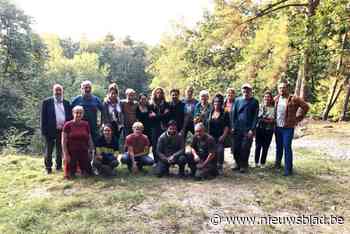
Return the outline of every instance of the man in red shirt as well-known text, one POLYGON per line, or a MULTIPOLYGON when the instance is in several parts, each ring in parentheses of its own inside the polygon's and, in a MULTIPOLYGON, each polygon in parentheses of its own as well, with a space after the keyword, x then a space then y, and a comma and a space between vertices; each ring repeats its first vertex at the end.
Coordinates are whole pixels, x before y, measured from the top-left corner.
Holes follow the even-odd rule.
POLYGON ((149 148, 150 142, 146 135, 143 134, 143 130, 144 128, 142 122, 135 122, 132 127, 133 133, 127 136, 125 142, 125 147, 127 148, 127 152, 123 156, 121 160, 122 164, 127 164, 129 171, 136 173, 140 170, 142 170, 143 166, 148 165, 150 166, 154 164, 154 160, 149 156, 149 148))

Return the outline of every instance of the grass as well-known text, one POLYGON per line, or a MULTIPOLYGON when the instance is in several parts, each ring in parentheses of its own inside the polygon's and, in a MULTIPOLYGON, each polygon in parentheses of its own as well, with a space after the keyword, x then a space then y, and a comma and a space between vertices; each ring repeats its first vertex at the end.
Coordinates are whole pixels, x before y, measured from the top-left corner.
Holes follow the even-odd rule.
POLYGON ((149 233, 205 233, 209 232, 226 233, 238 232, 287 233, 313 232, 324 233, 345 233, 350 232, 350 167, 350 161, 326 159, 322 154, 303 148, 295 151, 295 163, 296 175, 288 178, 281 176, 282 171, 277 172, 272 169, 272 162, 264 169, 253 169, 250 173, 243 175, 231 172, 228 165, 224 176, 208 181, 197 182, 189 179, 165 178, 157 178, 151 174, 130 175, 125 167, 117 168, 118 176, 112 179, 96 178, 80 178, 70 181, 64 180, 61 173, 45 175, 42 168, 42 158, 22 155, 0 155, 0 233, 149 233), (324 215, 336 215, 345 217, 345 225, 293 225, 224 225, 214 226, 209 223, 209 218, 216 212, 231 216, 271 216, 324 215))

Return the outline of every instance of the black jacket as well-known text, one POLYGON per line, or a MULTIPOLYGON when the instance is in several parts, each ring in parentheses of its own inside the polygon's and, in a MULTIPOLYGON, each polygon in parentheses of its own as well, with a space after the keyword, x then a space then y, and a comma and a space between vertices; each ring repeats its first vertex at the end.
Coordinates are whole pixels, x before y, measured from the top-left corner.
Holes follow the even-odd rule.
MULTIPOLYGON (((56 119, 55 110, 54 99, 53 97, 49 97, 42 102, 41 115, 41 131, 42 135, 48 138, 55 138, 56 136, 56 119)), ((70 103, 67 100, 63 100, 63 105, 64 105, 66 121, 68 121, 72 119, 72 112, 70 103)))

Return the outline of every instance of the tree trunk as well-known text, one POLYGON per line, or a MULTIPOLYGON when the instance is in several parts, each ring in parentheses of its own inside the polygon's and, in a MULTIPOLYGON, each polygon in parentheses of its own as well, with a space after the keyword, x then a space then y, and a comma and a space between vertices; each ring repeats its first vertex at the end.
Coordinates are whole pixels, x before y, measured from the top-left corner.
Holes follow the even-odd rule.
POLYGON ((336 78, 333 83, 330 89, 331 89, 331 91, 327 101, 327 103, 322 115, 322 120, 327 120, 330 112, 333 106, 332 103, 334 102, 334 98, 337 88, 339 80, 340 79, 336 78))
POLYGON ((345 47, 347 39, 347 33, 345 33, 342 38, 342 42, 341 49, 338 62, 337 64, 336 73, 336 77, 331 87, 330 88, 330 93, 326 106, 322 115, 322 119, 327 121, 329 113, 333 107, 337 100, 339 96, 341 91, 342 91, 344 83, 343 85, 342 83, 340 87, 338 90, 337 95, 336 93, 338 84, 341 78, 341 70, 343 63, 343 54, 345 47))
POLYGON ((312 60, 311 62, 313 49, 316 43, 315 42, 314 33, 315 35, 314 28, 313 17, 316 13, 316 10, 320 2, 320 0, 308 0, 308 10, 306 22, 306 29, 305 27, 306 33, 306 45, 307 45, 304 51, 303 58, 304 56, 304 61, 303 65, 304 71, 303 79, 301 80, 300 95, 298 95, 306 101, 309 101, 310 97, 310 93, 309 84, 312 79, 312 60))
POLYGON ((346 121, 347 119, 347 113, 349 109, 348 107, 349 107, 350 91, 350 81, 349 83, 350 78, 348 75, 347 81, 346 92, 346 96, 344 102, 344 104, 341 117, 341 121, 346 121))
POLYGON ((304 69, 302 65, 299 66, 299 67, 297 79, 295 87, 295 91, 294 94, 296 96, 300 96, 301 86, 302 81, 304 78, 303 79, 304 75, 304 69))

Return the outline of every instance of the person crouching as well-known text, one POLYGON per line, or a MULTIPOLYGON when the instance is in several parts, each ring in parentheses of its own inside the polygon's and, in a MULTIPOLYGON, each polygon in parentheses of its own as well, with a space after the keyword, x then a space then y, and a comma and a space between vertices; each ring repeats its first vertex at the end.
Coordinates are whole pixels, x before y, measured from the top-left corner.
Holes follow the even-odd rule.
POLYGON ((159 160, 157 164, 156 171, 156 175, 160 177, 164 176, 169 174, 169 166, 178 164, 179 168, 179 176, 184 178, 185 174, 185 168, 186 162, 184 138, 182 135, 178 134, 176 121, 172 120, 168 124, 167 131, 163 133, 160 137, 158 141, 157 148, 157 153, 159 157, 159 160))

